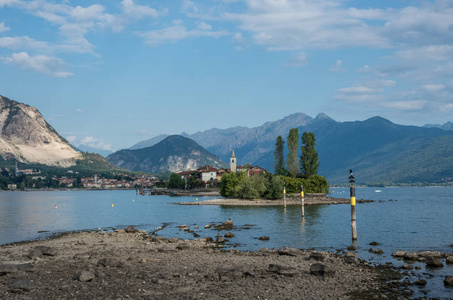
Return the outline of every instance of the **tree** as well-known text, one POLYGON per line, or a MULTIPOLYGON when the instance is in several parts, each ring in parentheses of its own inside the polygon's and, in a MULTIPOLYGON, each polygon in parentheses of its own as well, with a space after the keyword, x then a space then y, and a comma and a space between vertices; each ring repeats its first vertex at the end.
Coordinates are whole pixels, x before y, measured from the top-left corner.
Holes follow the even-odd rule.
POLYGON ((176 173, 172 173, 170 176, 168 184, 168 188, 180 189, 184 188, 185 183, 181 176, 182 175, 180 175, 176 173))
POLYGON ((284 148, 284 144, 285 142, 281 136, 278 136, 276 140, 275 146, 274 159, 275 159, 274 164, 274 174, 277 175, 286 175, 285 165, 283 153, 284 148))
POLYGON ((299 133, 297 128, 292 128, 294 129, 290 129, 289 134, 287 140, 288 144, 288 148, 289 154, 288 152, 287 164, 288 174, 289 176, 294 178, 296 177, 299 170, 299 162, 297 159, 298 147, 299 137, 299 133))
POLYGON ((303 144, 301 148, 302 152, 300 159, 301 168, 301 172, 306 179, 313 175, 317 174, 319 166, 320 165, 318 159, 318 154, 315 148, 316 146, 314 133, 310 132, 304 132, 302 136, 302 144, 303 144))

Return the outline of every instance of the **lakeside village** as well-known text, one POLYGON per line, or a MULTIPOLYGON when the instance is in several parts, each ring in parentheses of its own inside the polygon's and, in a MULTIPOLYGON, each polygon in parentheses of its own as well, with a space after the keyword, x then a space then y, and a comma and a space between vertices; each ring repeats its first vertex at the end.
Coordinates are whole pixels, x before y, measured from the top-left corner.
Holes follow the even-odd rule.
MULTIPOLYGON (((38 169, 19 169, 16 162, 15 170, 10 170, 7 168, 1 168, 0 188, 4 190, 22 190, 26 189, 65 188, 102 189, 144 189, 163 188, 168 187, 169 183, 170 172, 165 172, 160 175, 113 172, 110 174, 95 174, 91 176, 82 176, 79 172, 68 170, 64 176, 51 175, 47 175, 38 169)), ((244 172, 249 176, 267 173, 265 169, 248 165, 242 166, 236 166, 236 158, 233 149, 230 161, 230 169, 220 169, 207 165, 201 167, 195 170, 184 171, 177 173, 172 173, 179 175, 182 183, 178 188, 184 189, 217 188, 223 174, 233 172, 237 173, 244 172)))

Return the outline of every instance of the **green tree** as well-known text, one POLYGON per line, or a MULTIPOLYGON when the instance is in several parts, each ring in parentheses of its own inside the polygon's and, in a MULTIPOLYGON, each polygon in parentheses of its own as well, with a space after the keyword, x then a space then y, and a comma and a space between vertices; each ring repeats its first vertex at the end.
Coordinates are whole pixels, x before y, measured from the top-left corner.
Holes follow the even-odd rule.
POLYGON ((318 154, 315 148, 316 146, 314 133, 310 132, 304 132, 302 136, 302 144, 303 144, 301 148, 302 152, 300 159, 301 168, 301 172, 306 179, 313 175, 317 174, 318 170, 320 164, 318 160, 318 154))
POLYGON ((290 129, 289 134, 287 139, 288 147, 288 151, 287 166, 288 174, 289 176, 294 178, 296 177, 299 170, 299 162, 297 159, 298 148, 299 138, 299 133, 297 128, 292 128, 294 129, 290 129))
POLYGON ((184 178, 183 180, 180 174, 174 173, 173 172, 170 176, 168 184, 168 188, 179 189, 180 189, 184 188, 185 184, 184 178))
POLYGON ((245 177, 245 178, 241 180, 239 184, 236 187, 235 191, 236 197, 244 199, 256 199, 260 197, 260 195, 256 188, 253 185, 253 183, 250 177, 245 177))
POLYGON ((275 146, 274 159, 274 174, 277 175, 286 175, 286 171, 285 166, 283 151, 284 151, 284 144, 285 142, 281 136, 278 136, 276 140, 275 146))
POLYGON ((324 193, 328 194, 329 192, 329 184, 326 179, 322 176, 315 174, 306 179, 303 180, 304 191, 311 193, 324 193))

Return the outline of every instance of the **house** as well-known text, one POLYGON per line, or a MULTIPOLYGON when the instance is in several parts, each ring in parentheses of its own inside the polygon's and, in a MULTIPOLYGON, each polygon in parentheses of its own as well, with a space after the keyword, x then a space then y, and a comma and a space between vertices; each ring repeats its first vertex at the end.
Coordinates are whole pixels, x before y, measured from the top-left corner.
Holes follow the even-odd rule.
POLYGON ((218 169, 215 168, 211 166, 202 166, 204 167, 200 167, 197 171, 201 174, 201 178, 200 179, 205 182, 206 182, 217 179, 217 175, 218 169))

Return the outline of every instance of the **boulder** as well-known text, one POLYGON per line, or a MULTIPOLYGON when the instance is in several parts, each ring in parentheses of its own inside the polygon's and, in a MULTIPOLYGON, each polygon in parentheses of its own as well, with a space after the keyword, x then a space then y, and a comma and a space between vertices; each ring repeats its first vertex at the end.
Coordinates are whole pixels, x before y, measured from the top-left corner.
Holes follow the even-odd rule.
POLYGON ((204 228, 207 229, 211 228, 211 225, 205 225, 204 228))
POLYGON ((18 271, 18 267, 16 265, 8 264, 2 264, 4 265, 0 265, 0 276, 3 276, 9 274, 14 273, 18 271))
POLYGON ((420 279, 416 281, 412 284, 419 286, 425 286, 427 283, 428 282, 424 279, 420 279))
POLYGON ((76 279, 81 282, 87 282, 93 280, 95 278, 95 274, 91 272, 82 270, 83 271, 78 272, 76 276, 76 279))
POLYGON ((168 238, 168 243, 178 243, 179 241, 179 239, 177 238, 170 238, 169 240, 168 238))
POLYGON ((296 268, 292 267, 285 266, 273 264, 270 264, 268 270, 271 272, 276 273, 280 275, 289 276, 294 276, 298 274, 299 272, 296 268))
POLYGON ((279 249, 278 252, 280 255, 297 256, 303 255, 304 254, 303 251, 300 250, 295 248, 289 247, 283 247, 279 249))
POLYGON ((278 251, 274 249, 263 248, 259 248, 261 249, 257 250, 265 256, 274 255, 278 255, 278 251))
POLYGON ((374 249, 373 253, 378 254, 382 254, 385 252, 379 248, 375 250, 374 249))
POLYGON ((30 292, 32 289, 32 287, 31 280, 16 280, 11 283, 11 292, 16 293, 30 292))
POLYGON ((412 265, 406 264, 402 266, 402 269, 407 270, 413 270, 414 268, 414 266, 412 265))
POLYGON ((447 276, 444 280, 444 285, 448 287, 453 287, 453 276, 447 276))
POLYGON ((418 254, 415 252, 411 252, 407 251, 409 252, 405 252, 404 257, 403 255, 404 259, 411 260, 416 260, 418 258, 418 254))
POLYGON ((216 237, 216 242, 219 243, 224 243, 225 241, 225 239, 223 237, 219 236, 216 237))
POLYGON ((189 244, 185 243, 182 243, 178 245, 177 248, 179 250, 186 250, 190 248, 189 244))
POLYGON ((232 232, 228 232, 223 236, 226 238, 231 238, 236 236, 232 233, 232 232))
POLYGON ((324 278, 329 277, 333 277, 335 274, 335 270, 334 270, 326 265, 319 263, 314 263, 310 268, 310 273, 316 276, 318 276, 324 278))
POLYGON ((27 252, 27 257, 30 259, 38 259, 43 257, 41 256, 43 256, 41 251, 37 249, 30 249, 28 253, 27 252))
POLYGON ((241 278, 243 275, 243 273, 241 269, 237 267, 220 267, 215 270, 215 274, 216 272, 222 280, 223 277, 234 278, 241 278))
POLYGON ((354 246, 352 245, 348 247, 347 250, 352 251, 354 251, 358 249, 354 246))
POLYGON ((391 255, 394 257, 404 257, 404 256, 406 252, 402 250, 397 250, 391 255))
POLYGON ((426 260, 426 265, 430 267, 437 268, 441 268, 443 267, 443 263, 437 258, 433 257, 427 257, 426 260))
POLYGON ((49 247, 45 246, 39 246, 35 248, 36 250, 41 251, 42 255, 49 256, 56 256, 57 254, 57 250, 54 248, 49 247))
POLYGON ((118 267, 122 265, 122 264, 119 260, 112 258, 103 258, 99 260, 97 264, 97 267, 118 267))
POLYGON ((232 226, 233 225, 233 221, 232 220, 228 220, 224 222, 223 221, 222 225, 227 226, 232 226))
POLYGON ((23 263, 25 264, 21 264, 17 265, 18 270, 27 272, 31 272, 35 270, 34 265, 30 263, 23 263))
POLYGON ((418 256, 425 257, 425 258, 430 257, 437 257, 437 258, 445 256, 444 255, 444 254, 440 252, 436 251, 419 251, 421 252, 417 252, 418 256))
POLYGON ((325 254, 320 252, 312 252, 310 255, 309 259, 312 259, 318 261, 323 261, 325 258, 325 254))
POLYGON ((127 226, 129 227, 125 228, 125 232, 128 233, 135 233, 139 232, 139 230, 135 228, 131 225, 132 226, 127 226))
POLYGON ((449 264, 453 264, 453 256, 448 256, 446 259, 446 263, 449 264))
POLYGON ((370 243, 370 245, 375 246, 379 245, 379 243, 375 241, 374 241, 370 243))
POLYGON ((258 239, 261 240, 266 241, 271 239, 267 236, 262 236, 258 239))

